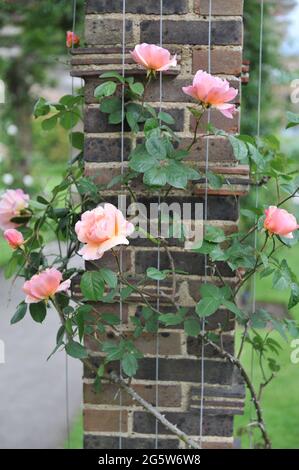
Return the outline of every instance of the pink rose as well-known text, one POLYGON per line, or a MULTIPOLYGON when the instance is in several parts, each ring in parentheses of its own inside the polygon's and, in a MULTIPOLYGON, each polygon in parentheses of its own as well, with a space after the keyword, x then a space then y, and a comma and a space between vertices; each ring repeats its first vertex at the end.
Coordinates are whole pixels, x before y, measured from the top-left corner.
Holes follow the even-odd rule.
POLYGON ((26 295, 25 303, 37 303, 43 300, 46 300, 52 297, 59 292, 66 291, 70 286, 71 281, 69 280, 62 282, 62 274, 57 269, 53 268, 49 268, 44 271, 40 273, 35 275, 29 280, 25 282, 23 286, 23 290, 26 295))
POLYGON ((279 235, 290 239, 294 238, 292 232, 298 229, 299 227, 296 220, 295 216, 287 212, 286 210, 277 208, 276 206, 269 206, 269 208, 265 210, 266 217, 264 223, 264 227, 269 233, 279 235))
POLYGON ((11 248, 16 249, 24 244, 24 240, 23 236, 21 232, 15 229, 7 229, 4 233, 4 237, 10 246, 11 248))
POLYGON ((20 189, 14 190, 10 189, 5 192, 0 199, 0 229, 5 230, 18 227, 18 224, 11 222, 11 219, 20 215, 23 210, 28 207, 29 196, 20 189))
POLYGON ((206 72, 199 70, 194 77, 192 86, 183 87, 182 89, 185 94, 189 95, 207 107, 212 107, 218 109, 226 118, 232 118, 236 108, 234 104, 228 103, 235 98, 238 93, 236 89, 229 86, 229 82, 218 77, 214 77, 206 72))
POLYGON ((81 217, 81 220, 77 222, 75 228, 79 241, 85 244, 79 253, 86 260, 93 260, 101 258, 106 251, 120 244, 128 245, 129 243, 126 237, 132 234, 134 230, 134 225, 126 221, 121 211, 117 209, 114 205, 107 203, 103 206, 99 206, 93 210, 84 212, 81 217))
POLYGON ((68 48, 72 48, 72 46, 77 47, 80 45, 80 37, 73 32, 71 31, 67 31, 66 36, 66 45, 68 48))
POLYGON ((151 44, 143 43, 142 44, 136 45, 133 51, 130 52, 135 62, 142 66, 150 71, 165 71, 172 67, 177 65, 176 55, 172 57, 170 53, 167 49, 151 44))

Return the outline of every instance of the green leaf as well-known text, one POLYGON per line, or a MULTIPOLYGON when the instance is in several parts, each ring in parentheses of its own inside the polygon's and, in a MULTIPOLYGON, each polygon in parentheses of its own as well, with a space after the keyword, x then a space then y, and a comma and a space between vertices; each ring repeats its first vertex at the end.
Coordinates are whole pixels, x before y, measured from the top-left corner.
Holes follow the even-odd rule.
POLYGON ((197 305, 196 306, 196 313, 201 317, 206 317, 211 315, 217 311, 221 304, 221 300, 211 297, 206 297, 202 299, 201 299, 197 305))
POLYGON ((178 314, 166 313, 168 314, 163 314, 159 316, 158 320, 167 326, 181 324, 183 320, 183 316, 179 314, 178 314))
POLYGON ((189 336, 196 337, 198 336, 201 330, 201 326, 198 320, 191 318, 184 320, 184 329, 185 333, 189 336))
POLYGON ((206 283, 207 284, 202 284, 199 289, 202 298, 203 297, 213 297, 221 300, 223 296, 222 295, 220 288, 212 284, 206 283))
POLYGON ((139 131, 138 120, 139 122, 139 115, 137 115, 133 112, 128 111, 127 113, 126 111, 126 119, 129 125, 131 130, 136 133, 139 131))
POLYGON ((46 115, 47 114, 50 112, 50 107, 49 103, 43 98, 41 96, 36 103, 34 107, 34 109, 33 113, 35 118, 46 115))
POLYGON ((80 286, 83 295, 86 300, 97 301, 102 299, 104 291, 104 282, 100 272, 96 271, 90 271, 84 273, 81 279, 80 286))
POLYGON ((64 112, 60 112, 59 118, 61 126, 65 129, 68 130, 74 127, 78 122, 80 118, 78 114, 72 111, 62 111, 64 112))
POLYGON ((163 280, 166 278, 167 274, 167 272, 158 270, 157 268, 153 267, 148 267, 146 273, 148 278, 149 277, 150 279, 159 280, 163 280))
POLYGON ((157 164, 157 161, 150 156, 146 150, 144 145, 138 145, 130 155, 129 167, 136 171, 140 173, 143 173, 147 171, 157 164))
POLYGON ((110 96, 114 94, 116 90, 117 86, 115 82, 111 81, 107 81, 107 82, 100 84, 102 85, 97 86, 94 92, 94 96, 98 99, 102 99, 101 98, 110 96))
POLYGON ((113 71, 108 71, 103 73, 98 77, 102 79, 107 78, 114 78, 118 80, 122 83, 125 83, 125 81, 124 77, 117 72, 113 71))
POLYGON ((69 134, 69 138, 71 145, 75 148, 79 150, 83 150, 84 144, 84 134, 81 132, 73 132, 69 134))
POLYGON ((280 263, 280 268, 276 270, 273 276, 273 288, 278 290, 282 290, 287 289, 289 288, 292 282, 292 274, 291 270, 290 270, 286 260, 285 259, 280 263))
POLYGON ((110 287, 112 288, 116 288, 118 281, 117 274, 111 270, 107 268, 101 268, 99 271, 100 276, 105 283, 110 287))
POLYGON ((47 313, 47 309, 45 301, 40 301, 42 302, 35 303, 31 303, 29 306, 30 313, 33 320, 39 323, 42 323, 45 318, 47 313))
POLYGON ((56 126, 58 118, 58 114, 56 114, 47 119, 45 119, 41 122, 41 126, 44 131, 49 131, 53 129, 56 126))
POLYGON ((204 237, 206 241, 216 243, 221 243, 226 240, 226 237, 224 231, 220 228, 212 226, 206 226, 205 229, 205 237, 204 237))
POLYGON ((18 306, 15 313, 11 319, 10 323, 13 324, 17 323, 18 322, 23 319, 27 311, 27 305, 25 302, 21 302, 18 306))
POLYGON ((68 355, 74 358, 79 359, 83 359, 88 357, 88 354, 84 346, 77 342, 72 340, 71 340, 66 344, 65 349, 68 355))
POLYGON ((286 127, 286 129, 299 125, 299 114, 296 114, 292 112, 288 112, 287 111, 286 116, 288 120, 288 123, 286 127))
POLYGON ((163 186, 165 185, 167 181, 166 168, 157 166, 158 167, 153 167, 146 171, 144 174, 143 180, 144 184, 151 186, 163 186))
POLYGON ((105 99, 104 98, 100 105, 100 110, 101 112, 110 114, 118 111, 122 112, 121 111, 122 103, 120 98, 115 96, 113 96, 105 99))
POLYGON ((294 283, 292 283, 291 286, 291 294, 288 305, 288 309, 291 309, 299 303, 299 288, 298 284, 294 283))
POLYGON ((173 117, 168 113, 162 111, 158 113, 158 119, 159 119, 167 124, 172 125, 176 122, 175 121, 173 117))
POLYGON ((130 90, 134 93, 140 96, 142 96, 144 92, 144 88, 143 84, 139 82, 134 82, 136 83, 130 83, 129 86, 130 90))
POLYGON ((155 158, 159 160, 161 159, 165 159, 167 155, 167 152, 165 142, 160 138, 155 136, 151 136, 150 138, 146 140, 145 146, 148 153, 155 158))
POLYGON ((116 325, 120 324, 120 320, 119 316, 113 314, 107 313, 102 313, 101 315, 101 319, 110 325, 116 325))
POLYGON ((235 314, 237 318, 242 319, 244 319, 245 315, 243 313, 236 305, 236 304, 228 300, 224 299, 222 302, 223 305, 230 311, 235 314))
POLYGON ((109 124, 118 124, 122 122, 123 117, 122 110, 118 110, 110 114, 108 120, 109 124))
POLYGON ((174 161, 170 163, 166 169, 167 183, 176 188, 181 189, 185 189, 187 185, 188 181, 187 175, 184 171, 183 165, 174 161))
POLYGON ((237 160, 242 161, 246 160, 248 156, 248 149, 246 144, 241 140, 236 137, 232 136, 229 136, 229 140, 232 146, 234 155, 237 160))
POLYGON ((125 353, 121 361, 121 365, 124 372, 127 376, 131 377, 135 375, 137 371, 138 367, 138 363, 136 358, 135 355, 134 355, 130 353, 125 353))
POLYGON ((223 176, 210 171, 208 172, 207 173, 208 181, 211 188, 218 189, 220 189, 222 186, 224 182, 224 180, 223 176))

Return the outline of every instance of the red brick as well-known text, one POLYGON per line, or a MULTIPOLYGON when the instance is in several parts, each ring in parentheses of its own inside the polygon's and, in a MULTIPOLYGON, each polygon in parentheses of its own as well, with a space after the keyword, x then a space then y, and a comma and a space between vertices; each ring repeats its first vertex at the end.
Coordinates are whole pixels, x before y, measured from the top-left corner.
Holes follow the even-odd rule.
MULTIPOLYGON (((226 47, 224 48, 212 49, 211 54, 211 73, 216 74, 227 74, 239 76, 242 70, 242 53, 241 49, 231 49, 226 47)), ((193 49, 193 63, 192 65, 193 73, 195 73, 199 70, 208 70, 208 49, 193 49)))
MULTIPOLYGON (((84 429, 88 432, 119 432, 120 428, 120 411, 116 410, 98 410, 85 409, 83 412, 84 429)), ((127 432, 128 428, 128 414, 126 410, 121 410, 121 426, 122 432, 127 432)))
MULTIPOLYGON (((92 384, 84 384, 84 403, 90 404, 109 405, 107 404, 115 405, 119 404, 118 392, 119 388, 113 384, 103 384, 100 392, 97 394, 92 384)), ((182 394, 180 385, 158 385, 159 405, 162 407, 180 407, 181 405, 182 394)), ((133 387, 135 391, 147 401, 153 405, 155 405, 156 397, 156 385, 148 385, 134 384, 133 387)), ((122 406, 140 406, 136 401, 135 403, 127 393, 122 393, 122 406)))
MULTIPOLYGON (((243 0, 212 0, 212 15, 220 15, 222 16, 227 15, 243 15, 243 0)), ((195 13, 202 15, 209 15, 209 0, 194 0, 194 9, 195 13)))

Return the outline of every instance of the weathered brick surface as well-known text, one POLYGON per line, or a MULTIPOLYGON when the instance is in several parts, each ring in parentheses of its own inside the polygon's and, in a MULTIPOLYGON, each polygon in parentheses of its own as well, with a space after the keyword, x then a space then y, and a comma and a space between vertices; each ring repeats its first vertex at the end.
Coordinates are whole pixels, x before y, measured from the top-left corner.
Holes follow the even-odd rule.
MULTIPOLYGON (((85 24, 85 39, 87 43, 91 45, 100 44, 107 45, 114 44, 121 44, 122 38, 122 20, 114 19, 100 18, 87 17, 85 24)), ((126 20, 126 39, 128 43, 133 43, 133 26, 131 20, 126 20)))
MULTIPOLYGON (((192 81, 191 77, 183 78, 172 76, 168 76, 163 80, 162 97, 163 103, 172 102, 182 103, 185 102, 193 102, 192 98, 183 93, 182 87, 190 85, 192 81)), ((98 103, 98 100, 94 96, 94 90, 102 81, 98 78, 93 77, 88 79, 85 88, 85 98, 87 103, 98 103)), ((154 80, 151 84, 147 92, 147 100, 149 101, 158 102, 160 98, 160 91, 159 80, 154 80)), ((220 56, 223 56, 223 50, 221 54, 216 54, 214 62, 220 72, 214 72, 221 74, 221 73, 234 74, 232 64, 228 59, 225 65, 221 66, 220 56)), ((206 53, 203 53, 203 59, 196 56, 194 52, 203 52, 201 51, 194 51, 193 58, 193 69, 198 63, 198 67, 194 71, 201 69, 207 70, 207 60, 206 53)), ((235 78, 230 78, 229 81, 231 86, 238 89, 239 93, 233 102, 239 103, 240 99, 240 80, 235 78)), ((241 71, 241 63, 240 65, 240 73, 241 71)))
MULTIPOLYGON (((85 104, 84 129, 86 134, 84 147, 85 173, 104 189, 115 175, 121 174, 120 125, 109 125, 107 115, 101 114, 93 91, 101 82, 99 76, 106 68, 121 71, 122 12, 123 0, 86 0, 85 49, 77 50, 73 62, 73 73, 85 79, 85 104)), ((144 354, 133 382, 134 389, 152 404, 164 408, 167 418, 188 434, 199 435, 201 387, 201 343, 199 339, 185 336, 183 325, 166 326, 161 324, 159 328, 159 352, 158 389, 159 403, 156 403, 156 367, 157 337, 148 333, 142 334, 135 343, 144 354)), ((163 0, 163 44, 178 55, 179 65, 175 70, 163 74, 162 91, 163 110, 173 115, 175 122, 173 129, 180 133, 181 141, 175 145, 179 148, 186 148, 193 139, 194 121, 188 109, 192 100, 182 92, 182 87, 191 83, 195 72, 200 69, 208 70, 208 0, 163 0)), ((204 365, 204 437, 202 448, 232 448, 233 416, 243 411, 244 388, 238 371, 217 355, 210 346, 206 346, 204 365)), ((227 136, 207 136, 207 113, 200 124, 198 140, 188 157, 189 165, 203 172, 206 158, 207 141, 209 145, 209 168, 224 175, 230 186, 229 192, 225 187, 209 193, 207 219, 230 233, 234 233, 239 215, 239 196, 247 175, 246 169, 239 168, 227 136)), ((211 72, 229 80, 231 85, 239 90, 235 103, 240 104, 240 80, 242 61, 242 0, 213 0, 211 72)), ((119 392, 115 385, 104 383, 101 393, 97 394, 92 385, 93 374, 84 370, 84 447, 92 449, 118 449, 120 430, 119 392)), ((126 0, 126 28, 125 61, 130 69, 126 74, 135 76, 143 82, 145 74, 140 67, 134 67, 129 52, 139 42, 159 43, 159 28, 160 1, 156 0, 126 0)), ((188 307, 188 315, 195 315, 195 304, 200 298, 199 286, 204 282, 204 256, 183 249, 183 242, 167 238, 177 268, 189 272, 189 276, 181 274, 177 277, 178 304, 188 307)), ((155 449, 155 420, 126 394, 122 392, 122 449, 155 449)), ((123 269, 133 282, 141 280, 148 267, 157 265, 157 249, 151 242, 140 238, 131 241, 130 246, 123 250, 123 269)), ((113 304, 96 303, 89 323, 94 333, 85 337, 85 345, 92 351, 92 363, 98 367, 104 359, 98 354, 97 340, 116 342, 116 332, 110 326, 101 336, 94 326, 104 312, 119 316, 119 304, 116 298, 113 304)), ((231 353, 234 348, 234 316, 221 307, 215 314, 207 318, 205 328, 209 331, 222 331, 223 346, 231 353)), ((166 203, 190 203, 193 208, 191 217, 195 219, 194 203, 204 203, 203 186, 203 178, 191 183, 186 192, 175 190, 168 195, 166 203)), ((123 334, 131 339, 135 316, 140 317, 144 301, 135 293, 122 305, 123 334)), ((211 110, 211 121, 214 126, 233 134, 239 131, 239 112, 231 121, 216 110, 211 110)), ((131 189, 136 192, 138 201, 144 203, 147 208, 158 199, 156 194, 144 190, 141 177, 131 183, 131 189)), ((159 425, 159 449, 175 449, 183 445, 159 425)), ((86 269, 93 270, 103 266, 118 271, 113 254, 108 252, 96 263, 87 262, 86 269)), ((126 124, 124 143, 124 167, 126 168, 130 151, 140 140, 140 135, 133 139, 126 124)), ((160 97, 159 79, 151 83, 146 99, 157 109, 160 97)), ((103 194, 105 201, 117 205, 117 197, 123 190, 119 184, 103 194)), ((218 268, 229 284, 234 285, 235 275, 226 263, 218 262, 218 268)), ((164 298, 159 305, 162 313, 174 313, 174 307, 164 298)), ((165 294, 171 294, 172 279, 166 279, 159 284, 165 294)), ((161 268, 169 268, 169 258, 161 249, 161 268)), ((156 295, 156 281, 148 280, 147 291, 156 295)), ((118 374, 120 365, 117 361, 108 365, 106 371, 115 370, 118 374)), ((209 277, 208 281, 221 286, 221 282, 209 277)), ((81 296, 78 280, 74 290, 81 296)), ((216 274, 209 267, 208 276, 216 274)), ((133 201, 127 197, 127 205, 133 201)), ((156 305, 154 298, 150 301, 156 305)))
MULTIPOLYGON (((230 436, 233 431, 233 419, 231 416, 225 415, 212 416, 206 411, 203 418, 203 435, 222 436, 230 436)), ((199 432, 200 420, 200 416, 198 412, 193 411, 193 413, 168 412, 164 414, 168 420, 177 425, 181 430, 189 435, 197 435, 199 432)), ((139 411, 134 413, 134 417, 133 430, 140 433, 155 433, 155 428, 156 422, 154 417, 148 413, 139 411)), ((159 422, 159 434, 164 435, 169 433, 168 432, 159 422)))
MULTIPOLYGON (((243 15, 243 0, 212 0, 212 15, 220 15, 222 16, 227 15, 243 15)), ((209 0, 194 0, 194 11, 201 15, 209 15, 209 0)))
MULTIPOLYGON (((161 357, 159 360, 159 380, 162 384, 164 381, 168 381, 200 383, 201 378, 201 363, 197 359, 189 358, 183 358, 177 359, 161 357)), ((205 369, 205 383, 212 384, 231 385, 232 379, 233 367, 227 362, 206 359, 204 367, 205 369)), ((136 379, 143 380, 156 380, 156 358, 144 358, 139 361, 139 367, 137 372, 136 379)), ((109 364, 107 370, 119 371, 119 364, 117 362, 109 364)), ((85 377, 90 378, 94 377, 94 373, 85 368, 85 377)), ((93 357, 92 360, 93 364, 97 366, 101 363, 101 359, 97 357, 93 357)))
MULTIPOLYGON (((215 127, 229 133, 235 133, 239 132, 240 124, 239 122, 240 118, 238 110, 234 115, 232 119, 228 119, 221 113, 215 109, 211 109, 210 116, 210 123, 215 127)), ((200 122, 199 128, 199 132, 205 134, 207 133, 208 117, 208 112, 205 112, 200 122)), ((191 131, 194 131, 195 124, 195 120, 191 116, 191 125, 190 127, 191 131)))
MULTIPOLYGON (((84 429, 88 432, 115 432, 119 431, 120 427, 120 415, 119 411, 103 410, 96 410, 86 409, 83 411, 83 415, 84 429)), ((128 426, 128 414, 126 410, 123 409, 121 419, 121 426, 123 432, 127 432, 128 426)))
MULTIPOLYGON (((101 113, 98 107, 88 107, 85 112, 85 132, 90 133, 120 132, 121 126, 119 125, 109 124, 108 121, 107 115, 101 113)), ((167 111, 175 120, 175 124, 171 126, 174 131, 182 131, 184 128, 184 123, 185 109, 163 109, 163 111, 167 111)), ((129 128, 126 124, 125 131, 129 131, 129 128)))
MULTIPOLYGON (((216 74, 229 74, 237 76, 241 75, 242 67, 242 49, 236 49, 216 48, 211 51, 211 73, 216 74)), ((195 73, 199 70, 208 70, 208 48, 202 48, 193 50, 193 61, 192 65, 193 73, 195 73)))
MULTIPOLYGON (((84 447, 87 449, 101 449, 105 450, 110 449, 119 449, 119 437, 115 436, 100 436, 89 434, 85 434, 84 439, 84 447)), ((155 438, 148 438, 143 436, 141 437, 122 437, 122 449, 155 449, 155 438)), ((160 438, 158 444, 158 449, 175 449, 179 447, 179 440, 174 438, 160 438)))
MULTIPOLYGON (((188 337, 187 342, 187 350, 188 354, 192 355, 201 356, 202 346, 202 342, 200 338, 188 337)), ((230 353, 233 354, 234 350, 234 337, 229 335, 222 335, 222 344, 224 349, 230 353)), ((218 357, 218 353, 210 346, 205 346, 204 353, 205 357, 218 357)))
MULTIPOLYGON (((87 13, 118 13, 122 12, 122 8, 123 0, 87 0, 87 5, 86 9, 87 13)), ((160 2, 157 0, 148 0, 144 1, 136 0, 126 0, 126 9, 127 13, 144 14, 160 14, 160 2)), ((188 12, 188 0, 163 0, 163 14, 183 14, 188 12)))
MULTIPOLYGON (((115 385, 109 384, 103 384, 100 393, 96 392, 92 384, 84 384, 84 402, 90 404, 98 404, 99 402, 104 405, 119 405, 119 401, 117 393, 119 388, 115 385)), ((161 407, 180 407, 182 398, 181 385, 158 385, 159 403, 161 407)), ((151 384, 144 385, 138 384, 133 386, 134 390, 147 401, 153 405, 155 405, 156 393, 156 386, 151 384)), ((140 406, 136 401, 135 403, 128 394, 123 394, 122 399, 122 406, 128 407, 131 406, 140 406)))
MULTIPOLYGON (((208 44, 208 21, 197 21, 187 20, 183 21, 165 20, 163 28, 163 44, 186 44, 195 45, 199 44, 204 45, 208 44)), ((212 21, 212 32, 211 45, 242 45, 242 22, 239 20, 219 20, 217 21, 212 21)), ((144 42, 155 43, 159 42, 159 36, 160 24, 158 20, 145 20, 141 22, 141 41, 144 42)))
MULTIPOLYGON (((109 138, 89 137, 91 136, 85 138, 84 147, 84 157, 85 161, 90 162, 103 162, 120 161, 121 144, 119 138, 115 138, 113 139, 109 138)), ((124 160, 127 160, 129 154, 131 149, 131 140, 127 138, 128 139, 124 139, 124 160)))
MULTIPOLYGON (((191 275, 204 275, 204 255, 196 253, 183 251, 184 252, 171 252, 173 258, 176 266, 181 270, 187 272, 191 275)), ((155 251, 139 251, 135 253, 136 267, 136 272, 142 274, 147 266, 152 266, 156 264, 157 256, 155 251)), ((223 276, 230 277, 234 275, 233 271, 229 267, 228 265, 222 262, 218 262, 217 265, 219 270, 223 276)), ((160 255, 161 263, 160 265, 162 270, 165 269, 169 269, 169 260, 167 254, 163 251, 160 255)))

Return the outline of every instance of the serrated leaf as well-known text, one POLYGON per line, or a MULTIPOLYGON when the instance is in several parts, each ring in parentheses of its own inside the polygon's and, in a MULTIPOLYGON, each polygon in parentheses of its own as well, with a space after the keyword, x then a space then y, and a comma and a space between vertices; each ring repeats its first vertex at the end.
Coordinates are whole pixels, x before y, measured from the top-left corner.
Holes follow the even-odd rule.
POLYGON ((94 95, 97 99, 101 99, 101 98, 110 96, 114 94, 116 90, 117 86, 115 82, 111 81, 107 81, 96 87, 96 88, 94 91, 94 95))
POLYGON ((65 349, 68 355, 74 358, 81 359, 87 358, 88 356, 88 354, 84 346, 83 346, 79 343, 75 341, 71 340, 66 344, 65 349))
POLYGON ((11 319, 10 323, 13 324, 14 324, 22 320, 24 317, 27 311, 27 304, 24 302, 23 302, 18 305, 18 306, 15 313, 11 319))
POLYGON ((184 321, 184 329, 185 333, 189 336, 196 337, 198 336, 201 330, 201 326, 199 321, 193 318, 189 318, 184 321))
POLYGON ((96 301, 101 300, 104 292, 104 282, 102 277, 100 273, 96 271, 90 271, 84 273, 81 279, 80 286, 83 295, 86 300, 96 301))

